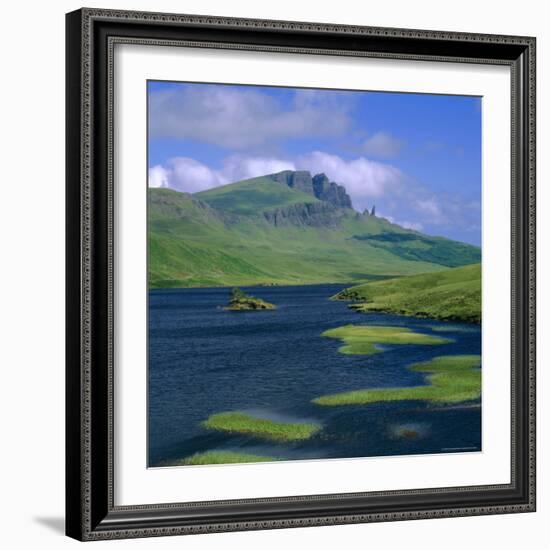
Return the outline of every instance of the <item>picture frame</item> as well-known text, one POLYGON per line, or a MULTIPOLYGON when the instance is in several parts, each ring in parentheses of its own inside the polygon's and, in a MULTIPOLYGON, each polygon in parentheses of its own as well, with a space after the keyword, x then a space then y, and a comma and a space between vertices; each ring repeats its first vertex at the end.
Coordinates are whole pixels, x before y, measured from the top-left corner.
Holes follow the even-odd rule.
POLYGON ((536 511, 535 457, 535 105, 535 38, 311 23, 136 12, 84 8, 66 15, 66 230, 66 535, 79 540, 96 540, 419 519, 536 511), (510 483, 329 494, 316 494, 190 502, 183 493, 179 502, 143 502, 131 505, 115 504, 115 442, 117 313, 114 308, 116 248, 113 227, 117 210, 114 198, 116 153, 113 144, 116 121, 113 98, 117 67, 113 59, 115 44, 138 44, 143 47, 198 47, 213 50, 298 53, 337 58, 357 57, 422 62, 508 66, 511 77, 511 150, 510 187, 504 186, 503 193, 510 193, 511 334, 501 335, 511 341, 510 420, 511 446, 510 483))

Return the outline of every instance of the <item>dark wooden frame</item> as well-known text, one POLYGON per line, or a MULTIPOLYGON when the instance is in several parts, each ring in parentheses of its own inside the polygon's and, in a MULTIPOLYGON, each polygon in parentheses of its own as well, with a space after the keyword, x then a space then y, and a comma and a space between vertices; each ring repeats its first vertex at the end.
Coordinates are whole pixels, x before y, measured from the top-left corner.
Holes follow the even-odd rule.
POLYGON ((67 230, 66 253, 67 264, 66 435, 66 535, 84 540, 275 528, 535 511, 535 39, 530 37, 502 36, 183 15, 84 9, 67 14, 67 134, 67 230), (511 484, 501 485, 277 498, 198 503, 148 504, 116 508, 113 499, 113 352, 113 245, 112 56, 115 43, 134 43, 295 52, 321 55, 385 57, 407 59, 503 64, 511 67, 512 188, 512 335, 512 445, 511 484))

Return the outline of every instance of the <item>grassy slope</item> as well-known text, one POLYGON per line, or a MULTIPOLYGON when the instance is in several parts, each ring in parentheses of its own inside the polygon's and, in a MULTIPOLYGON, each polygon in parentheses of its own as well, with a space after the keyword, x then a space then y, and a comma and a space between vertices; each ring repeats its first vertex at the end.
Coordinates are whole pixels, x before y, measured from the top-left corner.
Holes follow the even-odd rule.
POLYGON ((280 208, 296 204, 321 202, 313 196, 279 183, 265 177, 257 177, 208 190, 196 194, 195 197, 207 203, 214 208, 231 214, 248 215, 271 209, 275 205, 280 208))
MULTIPOLYGON (((222 187, 192 196, 167 189, 149 189, 149 284, 151 288, 174 287, 253 285, 258 284, 310 284, 332 282, 368 281, 381 276, 397 276, 441 270, 446 267, 430 260, 430 247, 423 243, 425 260, 406 258, 365 239, 356 239, 354 235, 405 235, 404 247, 411 249, 420 245, 411 236, 418 235, 378 218, 360 215, 349 209, 338 210, 339 222, 337 227, 275 226, 267 222, 261 213, 272 208, 307 202, 319 202, 314 197, 262 178, 251 180, 222 187)), ((468 247, 466 256, 460 245, 456 259, 465 263, 470 256, 480 253, 475 247, 468 247)))
POLYGON ((336 295, 337 299, 363 300, 367 303, 355 304, 351 307, 361 312, 377 311, 447 320, 457 320, 477 323, 481 322, 481 264, 459 267, 438 272, 399 278, 370 283, 349 288, 336 295))
POLYGON ((443 403, 456 403, 480 399, 481 391, 481 371, 479 367, 481 358, 477 355, 450 356, 436 357, 430 361, 413 365, 411 369, 426 374, 427 385, 411 387, 383 388, 378 388, 359 390, 324 396, 314 399, 313 402, 319 405, 331 406, 344 405, 364 405, 378 402, 408 400, 419 400, 443 403))
POLYGON ((424 260, 437 263, 451 267, 456 267, 479 261, 479 255, 471 245, 454 241, 440 237, 429 236, 414 232, 407 234, 386 233, 379 235, 367 235, 355 237, 381 249, 390 251, 404 258, 414 260, 424 260))

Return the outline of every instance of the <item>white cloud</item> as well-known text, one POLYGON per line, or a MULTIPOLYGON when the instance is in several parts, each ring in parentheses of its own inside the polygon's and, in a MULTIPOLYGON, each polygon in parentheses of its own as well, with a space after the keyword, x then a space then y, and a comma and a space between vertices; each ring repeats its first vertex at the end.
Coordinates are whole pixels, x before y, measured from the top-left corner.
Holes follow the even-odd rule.
POLYGON ((413 206, 419 211, 429 215, 432 217, 432 222, 437 219, 441 218, 442 214, 441 208, 437 200, 433 197, 425 199, 419 199, 414 202, 413 206))
POLYGON ((232 155, 224 160, 222 171, 223 175, 227 180, 232 182, 254 177, 280 172, 284 170, 295 170, 296 166, 294 162, 286 160, 270 157, 253 157, 241 155, 232 155))
POLYGON ((340 136, 351 127, 351 121, 348 113, 351 102, 336 92, 319 93, 312 90, 296 90, 291 104, 283 103, 280 99, 254 88, 239 88, 219 86, 189 85, 185 87, 153 92, 149 100, 149 126, 151 138, 166 137, 197 140, 237 150, 269 146, 271 149, 277 140, 292 138, 340 136))
POLYGON ((241 180, 277 172, 296 169, 295 163, 275 158, 263 157, 250 157, 234 155, 225 159, 221 169, 217 170, 189 157, 176 157, 169 160, 165 166, 157 165, 149 169, 149 187, 168 187, 183 192, 194 193, 241 180))
POLYGON ((389 134, 385 132, 377 132, 364 142, 363 147, 363 151, 368 155, 379 157, 389 157, 397 155, 403 147, 403 142, 393 137, 389 134))
POLYGON ((382 213, 377 213, 378 217, 384 218, 391 222, 391 223, 396 224, 406 229, 409 229, 415 231, 419 231, 419 232, 423 230, 423 226, 420 222, 401 221, 396 219, 392 216, 386 215, 382 213))
POLYGON ((424 227, 429 226, 443 228, 447 228, 460 227, 465 230, 474 223, 479 229, 481 210, 481 204, 479 200, 468 200, 459 194, 453 195, 444 194, 437 197, 423 189, 419 187, 416 192, 418 196, 409 201, 408 209, 411 213, 415 212, 422 221, 424 227))
POLYGON ((414 230, 415 231, 419 231, 419 232, 423 230, 423 226, 422 224, 418 222, 403 221, 401 222, 399 221, 395 222, 399 225, 400 225, 406 229, 414 230))
POLYGON ((148 183, 149 187, 155 188, 166 187, 170 187, 169 171, 161 165, 156 165, 149 170, 149 174, 148 183))
POLYGON ((191 193, 197 192, 222 185, 229 182, 220 172, 216 171, 194 159, 186 157, 176 157, 169 160, 165 166, 156 165, 149 170, 149 187, 169 187, 179 191, 191 193))
POLYGON ((397 193, 405 185, 406 177, 398 168, 391 165, 374 161, 361 157, 347 161, 336 155, 315 151, 296 160, 297 169, 305 169, 315 173, 324 172, 331 180, 343 185, 350 196, 355 207, 360 210, 370 206, 374 199, 397 193))

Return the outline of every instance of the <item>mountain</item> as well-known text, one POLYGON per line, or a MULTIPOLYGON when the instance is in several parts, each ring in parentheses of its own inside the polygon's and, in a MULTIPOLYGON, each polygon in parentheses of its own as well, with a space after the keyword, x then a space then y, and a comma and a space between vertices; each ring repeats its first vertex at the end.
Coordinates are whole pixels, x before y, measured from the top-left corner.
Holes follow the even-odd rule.
POLYGON ((285 171, 237 182, 191 195, 168 189, 148 189, 148 208, 149 284, 152 288, 273 284, 356 283, 385 278, 434 271, 480 261, 480 249, 473 246, 408 230, 377 216, 355 211, 344 187, 331 181, 323 174, 313 175, 304 171, 285 171))
POLYGON ((439 272, 415 275, 369 283, 348 288, 337 294, 334 299, 361 301, 365 303, 352 304, 350 307, 362 313, 381 312, 447 320, 455 320, 476 323, 481 323, 481 264, 472 265, 444 270, 439 272))

